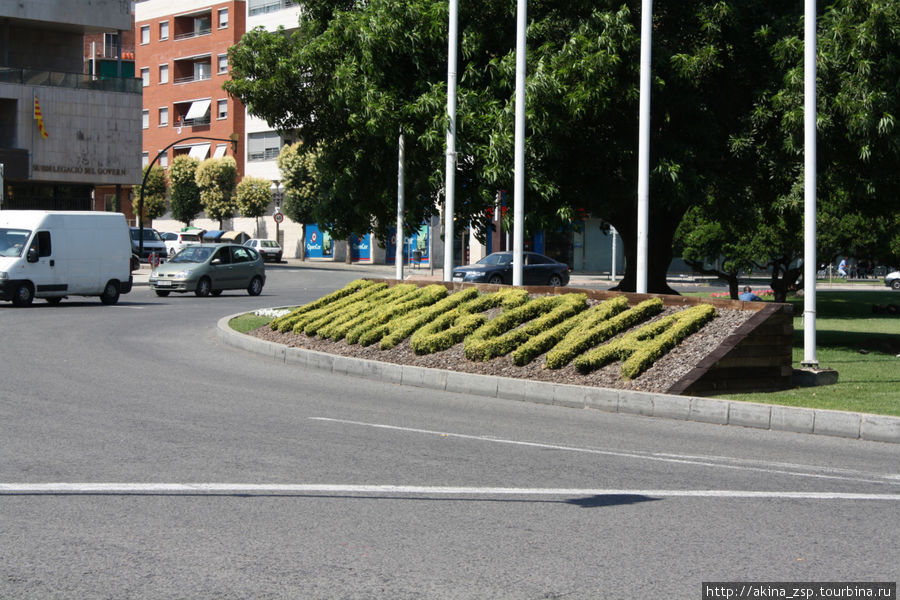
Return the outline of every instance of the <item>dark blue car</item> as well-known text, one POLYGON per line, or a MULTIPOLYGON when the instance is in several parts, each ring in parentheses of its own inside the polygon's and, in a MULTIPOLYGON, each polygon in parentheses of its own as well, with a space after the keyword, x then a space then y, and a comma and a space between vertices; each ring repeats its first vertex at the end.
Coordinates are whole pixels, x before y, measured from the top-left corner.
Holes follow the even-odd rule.
MULTIPOLYGON (((454 282, 473 282, 512 285, 512 270, 513 252, 497 252, 489 255, 474 264, 454 268, 452 272, 452 278, 454 282)), ((569 267, 565 264, 543 255, 531 252, 524 252, 523 279, 523 285, 558 286, 564 286, 568 284, 570 278, 569 267)))

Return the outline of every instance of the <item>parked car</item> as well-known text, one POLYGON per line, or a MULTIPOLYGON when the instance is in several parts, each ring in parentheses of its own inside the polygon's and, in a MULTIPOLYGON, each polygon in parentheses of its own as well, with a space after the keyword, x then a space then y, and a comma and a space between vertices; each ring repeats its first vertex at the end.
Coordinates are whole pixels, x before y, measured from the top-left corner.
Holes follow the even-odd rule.
POLYGON ((181 232, 164 232, 160 234, 166 246, 167 256, 170 258, 187 246, 201 243, 200 237, 197 233, 181 232))
POLYGON ((149 285, 158 296, 166 297, 172 292, 180 293, 193 292, 200 297, 220 295, 223 290, 246 289, 249 294, 255 296, 261 293, 266 279, 265 268, 261 255, 254 249, 232 244, 200 244, 186 247, 166 263, 154 269, 149 277, 149 285))
POLYGON ((132 249, 133 253, 137 254, 142 261, 148 262, 151 254, 155 252, 158 257, 166 258, 167 254, 166 245, 159 233, 154 229, 145 227, 143 230, 143 252, 140 251, 141 241, 141 229, 137 227, 131 227, 130 230, 132 249))
MULTIPOLYGON (((513 252, 496 252, 485 257, 473 265, 468 265, 454 268, 452 272, 452 279, 456 282, 483 282, 495 284, 512 284, 512 270, 513 252)), ((540 285, 563 286, 568 284, 570 277, 569 267, 565 264, 543 255, 531 252, 524 252, 523 285, 540 285)))
POLYGON ((886 275, 884 280, 886 285, 894 290, 900 291, 900 271, 894 271, 886 275))
POLYGON ((275 262, 281 262, 283 251, 278 242, 274 240, 253 238, 245 242, 243 245, 255 249, 262 255, 264 260, 269 260, 275 262))

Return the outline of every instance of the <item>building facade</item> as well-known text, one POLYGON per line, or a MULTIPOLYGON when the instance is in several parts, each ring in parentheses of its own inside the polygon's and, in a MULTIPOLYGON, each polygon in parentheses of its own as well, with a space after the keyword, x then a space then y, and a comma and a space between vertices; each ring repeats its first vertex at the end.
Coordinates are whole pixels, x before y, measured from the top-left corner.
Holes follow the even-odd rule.
POLYGON ((0 2, 0 156, 4 177, 0 209, 102 210, 96 192, 100 187, 120 196, 111 201, 112 208, 119 208, 127 189, 140 181, 140 116, 142 104, 140 82, 126 74, 85 74, 83 42, 86 35, 109 33, 121 36, 133 27, 132 2, 125 0, 96 0, 86 3, 75 0, 31 0, 27 2, 0 2))
POLYGON ((244 0, 235 0, 211 3, 207 0, 146 0, 135 5, 135 69, 143 90, 143 106, 139 122, 143 136, 141 165, 158 164, 165 169, 177 155, 187 154, 200 160, 233 155, 237 163, 239 178, 244 175, 244 153, 240 142, 244 136, 245 110, 240 102, 228 96, 222 87, 228 76, 227 49, 238 43, 246 28, 246 9, 244 0), (238 141, 238 153, 234 153, 230 140, 234 135, 238 141))

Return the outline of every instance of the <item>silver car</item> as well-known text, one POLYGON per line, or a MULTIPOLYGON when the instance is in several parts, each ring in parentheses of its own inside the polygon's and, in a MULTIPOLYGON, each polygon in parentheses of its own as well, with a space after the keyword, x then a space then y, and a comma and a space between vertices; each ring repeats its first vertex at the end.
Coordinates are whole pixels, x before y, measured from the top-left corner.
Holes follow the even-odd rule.
POLYGON ((259 253, 252 248, 231 244, 201 244, 186 247, 166 263, 153 270, 148 283, 158 296, 167 296, 172 292, 182 293, 193 292, 200 297, 220 295, 224 290, 239 289, 246 289, 249 294, 255 296, 261 293, 266 279, 264 263, 259 253))

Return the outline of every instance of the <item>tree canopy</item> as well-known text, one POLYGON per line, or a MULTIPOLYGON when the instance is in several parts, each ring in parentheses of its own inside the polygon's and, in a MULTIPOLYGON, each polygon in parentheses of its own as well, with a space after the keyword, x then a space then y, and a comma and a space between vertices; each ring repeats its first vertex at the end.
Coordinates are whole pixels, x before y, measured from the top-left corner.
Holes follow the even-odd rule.
POLYGON ((195 179, 200 192, 200 198, 207 216, 212 219, 217 220, 221 229, 224 220, 232 217, 237 207, 234 196, 234 192, 237 175, 236 161, 232 157, 226 156, 221 158, 213 158, 202 161, 196 170, 195 179))
POLYGON ((158 165, 143 168, 144 182, 132 201, 134 214, 138 216, 142 223, 144 218, 151 220, 161 217, 167 211, 167 200, 168 186, 164 170, 158 165), (141 196, 143 196, 143 215, 140 214, 140 206, 141 196))
POLYGON ((169 179, 171 183, 171 210, 173 218, 181 222, 186 226, 190 226, 191 222, 196 218, 203 209, 200 199, 200 192, 196 182, 196 171, 200 161, 186 154, 182 154, 174 158, 168 172, 169 179))
MULTIPOLYGON (((311 216, 339 238, 372 228, 383 238, 396 213, 397 138, 402 132, 406 140, 406 222, 413 224, 437 213, 442 201, 445 162, 447 2, 438 0, 372 0, 365 2, 308 1, 295 32, 251 30, 229 54, 233 77, 225 88, 275 129, 300 131, 316 190, 296 214, 311 216)), ((691 210, 691 223, 719 222, 719 236, 739 234, 746 242, 732 264, 746 264, 748 249, 772 251, 751 258, 778 269, 796 258, 789 242, 800 238, 796 217, 798 181, 802 180, 802 75, 802 15, 797 5, 773 0, 702 0, 697 2, 657 4, 653 17, 653 63, 648 290, 663 293, 677 227, 691 210), (774 225, 751 241, 743 223, 774 225), (746 210, 748 221, 734 224, 735 206, 746 210)), ((552 227, 585 213, 612 223, 625 241, 627 268, 620 290, 635 289, 637 153, 640 1, 535 0, 529 2, 526 163, 526 231, 552 227)), ((891 192, 896 222, 896 164, 897 141, 893 121, 897 97, 897 3, 839 0, 821 16, 820 132, 824 147, 820 193, 852 205, 867 198, 859 223, 863 224, 891 192)), ((460 5, 459 30, 456 217, 484 233, 498 189, 513 190, 513 141, 515 62, 515 6, 510 2, 477 0, 460 5)))

